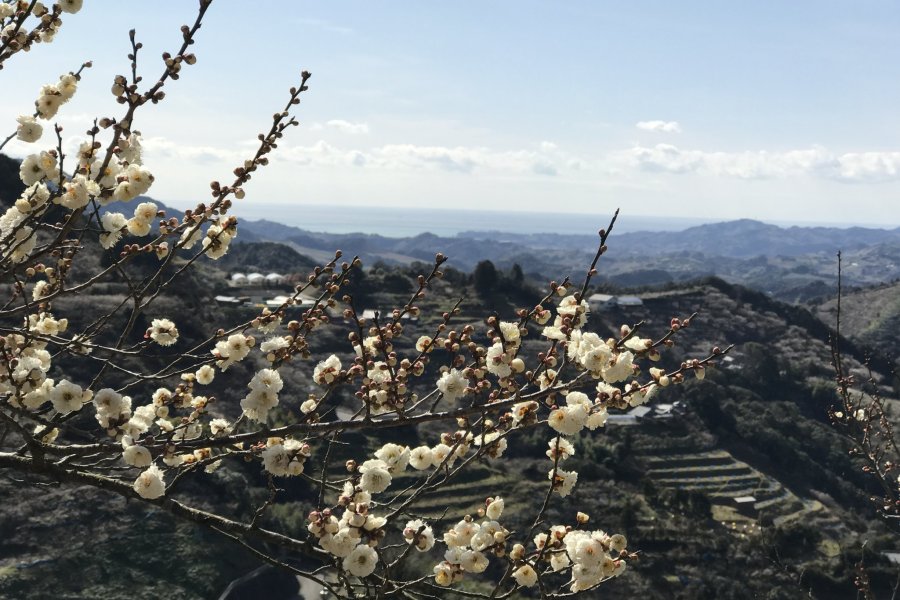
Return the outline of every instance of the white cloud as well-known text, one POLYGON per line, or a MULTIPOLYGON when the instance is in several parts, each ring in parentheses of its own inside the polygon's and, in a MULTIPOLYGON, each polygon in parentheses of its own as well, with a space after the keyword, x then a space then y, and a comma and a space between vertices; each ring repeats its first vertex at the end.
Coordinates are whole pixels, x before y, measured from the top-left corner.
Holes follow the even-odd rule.
POLYGON ((783 178, 801 175, 853 183, 872 183, 886 181, 900 181, 900 152, 871 152, 835 154, 822 147, 813 147, 809 149, 776 152, 762 151, 728 152, 712 152, 682 149, 670 144, 658 144, 651 147, 638 146, 626 151, 613 159, 643 171, 676 173, 692 173, 746 179, 768 179, 783 178))
POLYGON ((641 121, 636 123, 636 127, 641 130, 654 132, 673 133, 679 133, 682 131, 679 123, 675 121, 649 120, 651 121, 641 121))
MULTIPOLYGON (((281 146, 272 160, 325 168, 362 168, 376 170, 421 171, 438 170, 452 173, 497 175, 589 177, 593 175, 616 179, 630 172, 650 172, 752 180, 772 180, 796 177, 852 183, 900 182, 900 151, 875 151, 838 154, 819 146, 799 150, 722 152, 682 148, 672 144, 638 145, 628 149, 591 157, 570 155, 549 144, 540 144, 541 150, 503 150, 474 146, 430 146, 411 144, 390 144, 369 148, 341 148, 321 140, 308 146, 281 146)), ((223 163, 226 167, 241 163, 251 151, 238 143, 230 149, 177 143, 162 137, 151 137, 144 140, 145 154, 150 165, 155 158, 211 164, 223 163)), ((80 140, 72 139, 66 144, 74 148, 80 140)))
POLYGON ((146 157, 152 159, 152 157, 172 158, 186 161, 213 162, 217 161, 242 162, 245 154, 238 151, 203 145, 199 146, 180 144, 159 136, 143 138, 141 144, 146 157))
POLYGON ((369 127, 367 123, 356 123, 339 119, 334 119, 326 122, 326 126, 337 130, 343 133, 354 135, 367 134, 369 133, 369 127))
POLYGON ((375 155, 384 161, 385 166, 396 168, 439 168, 444 170, 470 173, 477 169, 487 171, 502 173, 530 173, 544 175, 557 175, 557 169, 552 158, 543 154, 525 150, 499 151, 484 147, 464 147, 420 146, 409 144, 387 145, 375 150, 375 155))
POLYGON ((849 153, 841 155, 838 159, 838 178, 849 182, 872 181, 895 181, 900 179, 900 152, 867 152, 863 153, 849 153))

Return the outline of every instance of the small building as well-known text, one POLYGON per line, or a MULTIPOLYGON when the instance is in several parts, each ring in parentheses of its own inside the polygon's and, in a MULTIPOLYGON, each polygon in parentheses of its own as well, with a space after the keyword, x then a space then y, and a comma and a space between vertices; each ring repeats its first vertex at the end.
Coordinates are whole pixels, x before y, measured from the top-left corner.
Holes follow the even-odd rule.
POLYGON ((609 414, 607 418, 606 425, 629 426, 637 425, 637 419, 633 415, 627 414, 609 414))
POLYGON ((250 299, 246 297, 240 297, 221 295, 217 295, 214 299, 218 305, 223 306, 240 306, 246 303, 250 299))
POLYGON ((735 509, 741 514, 746 516, 755 517, 758 512, 755 507, 757 500, 754 496, 746 495, 748 496, 738 496, 732 498, 732 503, 735 509))
POLYGON ((266 283, 270 285, 279 285, 285 282, 285 278, 283 275, 274 272, 266 275, 265 278, 266 283))
POLYGON ((646 405, 643 405, 632 408, 627 414, 633 416, 636 420, 640 420, 647 417, 653 409, 652 407, 646 405))
POLYGON ((620 296, 616 298, 616 304, 620 307, 626 308, 629 307, 639 307, 644 305, 642 299, 636 296, 620 296))
POLYGON ((674 414, 674 408, 675 408, 673 404, 662 403, 654 406, 654 418, 661 419, 669 419, 673 418, 674 414))
POLYGON ((235 273, 231 275, 230 280, 231 285, 236 286, 242 286, 247 284, 247 276, 242 273, 235 273))
POLYGON ((730 355, 727 355, 721 358, 723 368, 737 370, 742 370, 742 365, 738 363, 734 357, 730 355))
POLYGON ((630 409, 626 414, 612 413, 607 416, 607 424, 627 426, 637 425, 642 420, 650 416, 653 409, 650 406, 642 405, 630 409))
POLYGON ((262 285, 266 280, 264 275, 258 272, 254 272, 247 275, 247 280, 248 284, 253 285, 262 285))
POLYGON ((587 300, 590 310, 594 311, 598 311, 615 307, 617 298, 613 295, 596 293, 589 296, 587 300))

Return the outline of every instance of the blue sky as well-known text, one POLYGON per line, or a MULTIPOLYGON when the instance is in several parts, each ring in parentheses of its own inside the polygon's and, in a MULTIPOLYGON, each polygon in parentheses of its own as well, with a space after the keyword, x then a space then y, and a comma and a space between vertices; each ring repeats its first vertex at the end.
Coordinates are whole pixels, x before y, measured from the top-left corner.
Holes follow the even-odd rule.
MULTIPOLYGON (((896 42, 900 5, 879 1, 713 2, 242 2, 215 0, 195 47, 199 62, 168 88, 166 101, 143 112, 136 125, 146 137, 146 163, 158 177, 150 194, 181 207, 205 199, 210 179, 227 179, 304 68, 314 74, 298 115, 303 127, 292 130, 270 167, 252 180, 245 202, 347 206, 366 205, 594 213, 605 215, 619 205, 625 214, 723 219, 746 217, 782 222, 900 224, 900 47, 896 42)), ((194 2, 169 0, 143 3, 87 0, 81 13, 67 18, 57 41, 14 61, 1 73, 0 109, 11 130, 16 116, 28 111, 40 86, 89 58, 95 61, 75 99, 58 116, 72 144, 94 116, 121 112, 108 92, 113 75, 127 70, 128 29, 135 26, 146 47, 141 67, 148 81, 159 73, 159 53, 177 47, 180 24, 191 21, 194 2)), ((22 156, 28 148, 10 145, 10 152, 22 156)))

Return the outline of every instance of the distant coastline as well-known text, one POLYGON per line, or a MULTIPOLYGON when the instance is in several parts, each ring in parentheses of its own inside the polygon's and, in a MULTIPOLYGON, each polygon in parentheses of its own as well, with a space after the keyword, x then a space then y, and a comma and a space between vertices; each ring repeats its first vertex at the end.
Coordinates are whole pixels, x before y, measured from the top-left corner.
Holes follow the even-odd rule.
MULTIPOLYGON (((233 210, 237 216, 253 220, 264 219, 310 231, 338 234, 349 233, 375 233, 389 237, 413 237, 426 232, 445 237, 454 236, 465 231, 497 231, 527 234, 550 233, 580 235, 592 235, 609 223, 613 209, 592 214, 577 213, 525 212, 514 213, 497 211, 460 210, 417 208, 312 205, 238 202, 233 210)), ((724 219, 677 217, 653 217, 629 214, 625 209, 615 227, 618 233, 646 231, 681 231, 691 227, 723 221, 724 219)), ((784 228, 792 225, 843 227, 858 225, 879 228, 883 225, 764 221, 784 228)))

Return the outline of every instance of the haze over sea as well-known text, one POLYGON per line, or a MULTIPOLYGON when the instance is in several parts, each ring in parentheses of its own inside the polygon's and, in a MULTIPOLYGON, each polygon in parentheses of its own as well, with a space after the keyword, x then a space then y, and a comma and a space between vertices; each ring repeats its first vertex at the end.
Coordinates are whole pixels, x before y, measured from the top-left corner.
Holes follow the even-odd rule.
MULTIPOLYGON (((314 232, 379 234, 388 237, 411 237, 426 232, 445 237, 468 231, 494 231, 524 233, 594 234, 609 223, 613 210, 598 212, 594 214, 576 213, 485 211, 414 208, 313 205, 237 202, 233 211, 240 217, 253 220, 268 220, 314 232)), ((627 209, 623 209, 615 226, 616 233, 643 231, 679 231, 702 224, 717 222, 711 219, 682 217, 658 217, 628 214, 627 209)), ((843 227, 858 225, 873 227, 880 226, 845 223, 789 222, 766 221, 784 227, 793 225, 843 227)))

